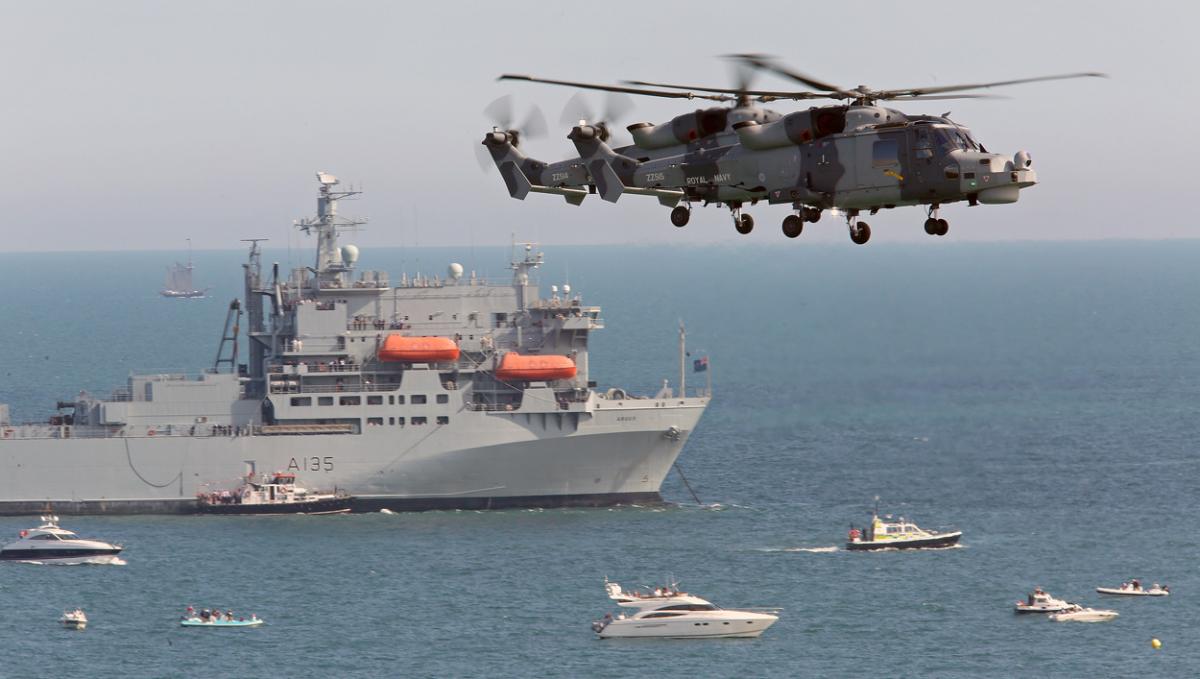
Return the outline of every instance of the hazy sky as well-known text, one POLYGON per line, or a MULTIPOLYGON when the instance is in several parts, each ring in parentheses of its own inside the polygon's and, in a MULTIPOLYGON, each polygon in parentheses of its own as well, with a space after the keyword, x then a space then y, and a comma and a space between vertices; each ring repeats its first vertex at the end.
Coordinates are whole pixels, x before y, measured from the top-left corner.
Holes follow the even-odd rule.
MULTIPOLYGON (((0 157, 4 162, 0 251, 79 249, 181 249, 189 236, 197 248, 233 248, 241 237, 268 237, 279 247, 288 240, 292 220, 314 212, 315 170, 327 170, 367 190, 362 202, 344 204, 343 213, 370 217, 368 230, 352 239, 361 245, 501 244, 512 234, 546 243, 760 243, 803 248, 806 241, 848 241, 844 226, 827 218, 790 242, 778 232, 786 207, 755 206, 758 227, 749 237, 736 235, 724 209, 697 210, 686 229, 674 229, 657 201, 628 195, 615 206, 590 196, 578 209, 551 195, 511 200, 497 175, 480 173, 473 151, 489 125, 480 111, 496 97, 511 92, 523 107, 537 103, 552 124, 549 137, 527 143, 526 151, 546 161, 566 158, 574 150, 557 120, 572 90, 494 80, 502 71, 605 82, 638 79, 721 85, 731 82, 727 64, 714 56, 743 50, 775 54, 797 69, 845 86, 897 87, 993 80, 1085 70, 1106 71, 1112 79, 1039 83, 1005 89, 1006 100, 905 103, 906 112, 938 114, 948 110, 994 152, 1030 151, 1041 182, 1012 206, 948 207, 952 240, 1136 238, 1195 238, 1196 157, 1196 26, 1200 13, 1192 3, 800 3, 605 2, 601 3, 197 2, 38 2, 4 0, 0 39, 0 157)), ((876 242, 926 241, 919 207, 883 213, 871 219, 876 242)), ((626 122, 665 120, 696 105, 646 98, 626 122)), ((756 86, 785 88, 786 82, 763 75, 756 86)))

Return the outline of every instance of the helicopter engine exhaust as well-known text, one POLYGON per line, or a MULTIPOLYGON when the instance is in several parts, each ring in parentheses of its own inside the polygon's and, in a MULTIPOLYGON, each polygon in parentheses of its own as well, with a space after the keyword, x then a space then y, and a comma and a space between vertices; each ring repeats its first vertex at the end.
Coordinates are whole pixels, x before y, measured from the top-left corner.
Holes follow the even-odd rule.
POLYGON ((719 133, 725 129, 728 121, 729 108, 708 108, 677 116, 670 121, 656 125, 644 122, 628 126, 627 130, 632 134, 635 145, 643 149, 650 150, 667 148, 681 144, 686 144, 719 133))

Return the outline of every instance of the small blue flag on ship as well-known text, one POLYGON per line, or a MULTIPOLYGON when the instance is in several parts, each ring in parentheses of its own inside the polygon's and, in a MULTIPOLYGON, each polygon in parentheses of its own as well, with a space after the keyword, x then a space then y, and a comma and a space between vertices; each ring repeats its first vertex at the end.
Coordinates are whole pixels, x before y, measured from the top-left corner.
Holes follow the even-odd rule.
POLYGON ((694 372, 703 372, 708 370, 709 364, 709 360, 707 356, 706 356, 693 360, 694 372))

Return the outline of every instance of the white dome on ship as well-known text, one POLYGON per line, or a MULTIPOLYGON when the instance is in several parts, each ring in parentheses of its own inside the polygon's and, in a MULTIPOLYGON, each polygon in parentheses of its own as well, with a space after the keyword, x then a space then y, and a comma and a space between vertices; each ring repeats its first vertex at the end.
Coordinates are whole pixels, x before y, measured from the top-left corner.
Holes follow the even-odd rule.
POLYGON ((460 263, 455 262, 448 265, 448 277, 456 281, 462 278, 464 271, 464 267, 460 263))
POLYGON ((347 265, 352 265, 359 259, 359 250, 354 244, 348 244, 341 247, 341 255, 343 263, 347 265))

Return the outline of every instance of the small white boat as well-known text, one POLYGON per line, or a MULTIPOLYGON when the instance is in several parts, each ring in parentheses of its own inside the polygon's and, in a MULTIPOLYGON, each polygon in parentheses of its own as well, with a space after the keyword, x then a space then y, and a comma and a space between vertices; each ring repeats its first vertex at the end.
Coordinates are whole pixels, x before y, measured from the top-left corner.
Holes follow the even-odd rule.
POLYGON ((600 638, 743 638, 757 637, 778 620, 778 609, 722 609, 701 598, 679 591, 674 585, 644 593, 623 591, 618 583, 607 583, 606 587, 609 597, 623 607, 637 610, 627 617, 623 612, 616 617, 609 614, 593 623, 593 629, 600 638))
POLYGON ((59 620, 62 625, 68 629, 81 630, 85 629, 88 621, 86 616, 82 609, 77 609, 65 612, 59 620))
POLYGON ((336 514, 351 512, 353 498, 341 492, 321 492, 308 489, 297 483, 296 474, 289 472, 277 472, 269 476, 248 475, 243 484, 232 492, 222 490, 198 495, 199 512, 214 514, 336 514))
POLYGON ((124 564, 118 555, 122 550, 121 546, 98 540, 81 538, 73 532, 59 527, 57 516, 43 516, 41 525, 36 528, 20 531, 19 539, 0 548, 0 560, 42 564, 124 564))
POLYGON ((1066 601, 1054 598, 1038 586, 1028 597, 1026 601, 1016 601, 1015 612, 1019 614, 1034 613, 1057 613, 1069 610, 1077 605, 1066 601))
POLYGON ((181 627, 231 627, 256 627, 265 623, 253 613, 249 618, 243 617, 235 618, 232 610, 222 614, 220 610, 203 609, 197 612, 193 607, 189 606, 184 616, 181 617, 180 623, 181 627))
POLYGON ((1073 605, 1070 609, 1060 612, 1048 615, 1049 619, 1055 621, 1096 622, 1104 622, 1113 620, 1119 615, 1116 611, 1104 609, 1094 609, 1077 605, 1073 605))
POLYGON ((1144 588, 1138 579, 1133 579, 1124 583, 1118 588, 1097 587, 1096 592, 1107 595, 1130 596, 1141 596, 1158 597, 1169 596, 1169 587, 1154 583, 1148 588, 1144 588))

